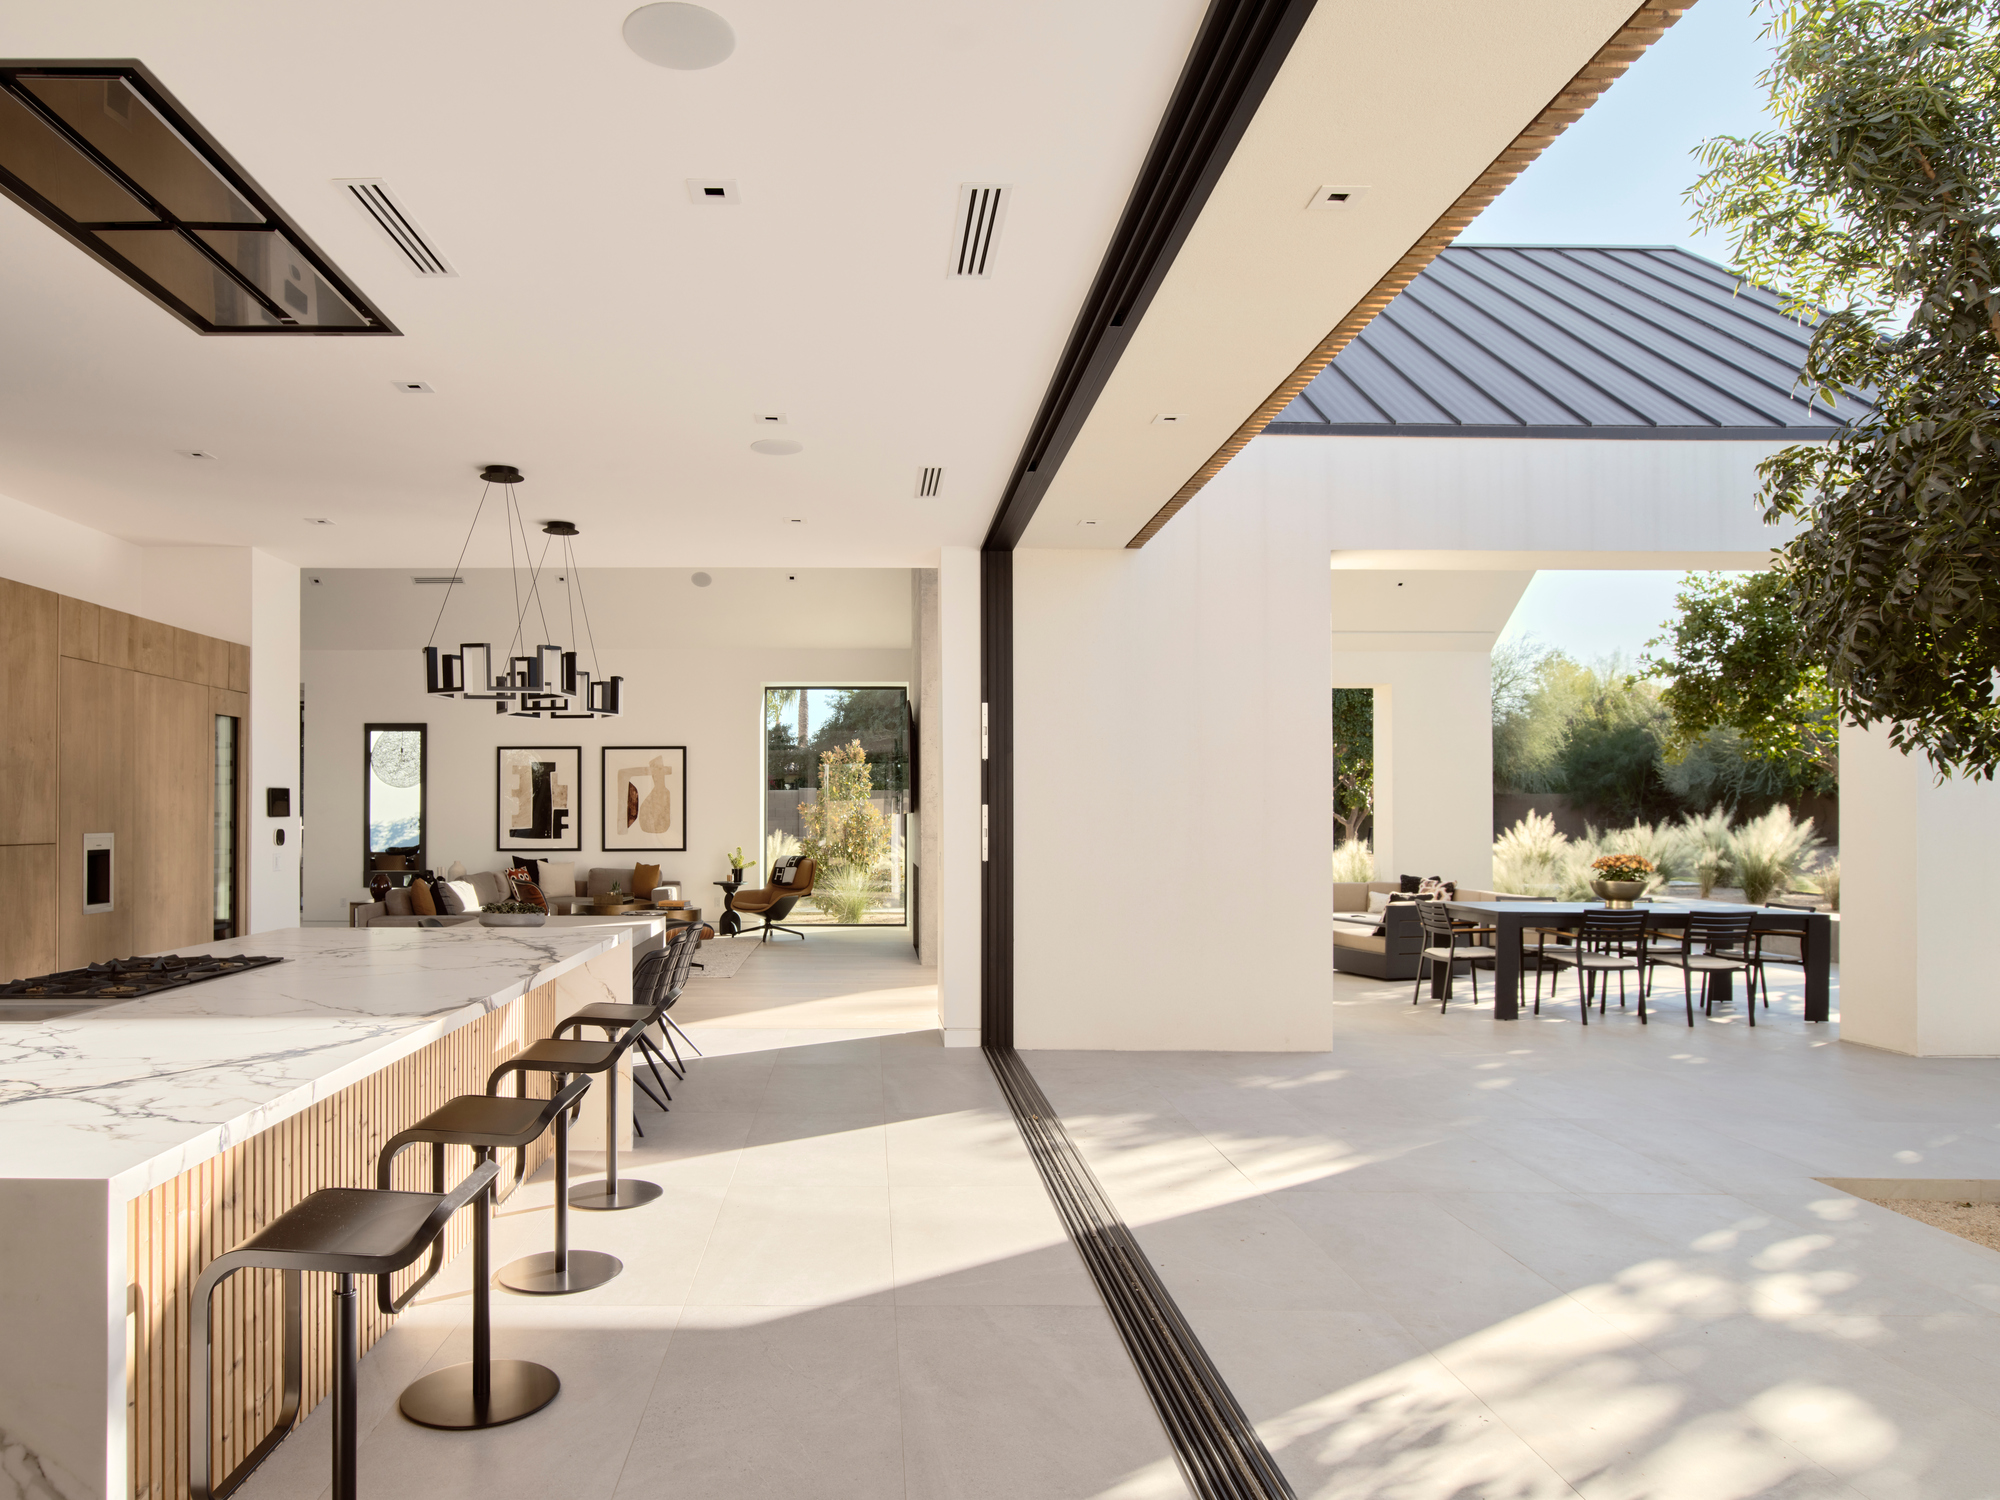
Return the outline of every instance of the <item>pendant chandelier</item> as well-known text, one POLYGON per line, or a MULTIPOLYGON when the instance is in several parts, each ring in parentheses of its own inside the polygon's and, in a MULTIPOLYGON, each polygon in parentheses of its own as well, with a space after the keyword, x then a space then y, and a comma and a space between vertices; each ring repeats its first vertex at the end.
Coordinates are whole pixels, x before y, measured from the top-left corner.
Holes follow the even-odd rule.
POLYGON ((462 563, 494 485, 502 486, 504 521, 508 539, 515 616, 503 672, 493 672, 491 643, 462 644, 457 654, 441 653, 434 641, 452 590, 460 580, 456 566, 424 653, 427 694, 495 703, 495 713, 533 718, 582 719, 617 717, 622 711, 622 676, 601 677, 572 544, 580 529, 568 521, 549 521, 540 528, 547 537, 540 555, 530 563, 531 549, 515 490, 525 477, 512 465, 489 465, 480 472, 485 485, 458 562, 462 563), (539 622, 543 642, 552 636, 542 584, 550 549, 558 540, 562 544, 558 561, 572 640, 576 640, 577 609, 582 605, 584 638, 589 641, 591 671, 578 668, 578 651, 547 643, 525 648, 532 620, 539 622))

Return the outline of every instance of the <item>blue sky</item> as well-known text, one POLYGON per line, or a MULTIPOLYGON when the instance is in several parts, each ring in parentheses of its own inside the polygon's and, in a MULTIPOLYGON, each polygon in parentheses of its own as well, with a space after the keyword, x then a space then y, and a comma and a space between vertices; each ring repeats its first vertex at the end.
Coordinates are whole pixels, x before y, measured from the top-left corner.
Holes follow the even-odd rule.
MULTIPOLYGON (((1757 76, 1769 60, 1769 46, 1759 38, 1770 12, 1740 0, 1701 0, 1460 237, 1464 244, 1674 244, 1726 264, 1731 259, 1726 241, 1697 231, 1682 196, 1701 170, 1692 153, 1708 136, 1752 133, 1766 124, 1757 76)), ((1632 661, 1671 613, 1679 573, 1544 573, 1530 586, 1502 638, 1528 634, 1586 661, 1617 651, 1632 661)))

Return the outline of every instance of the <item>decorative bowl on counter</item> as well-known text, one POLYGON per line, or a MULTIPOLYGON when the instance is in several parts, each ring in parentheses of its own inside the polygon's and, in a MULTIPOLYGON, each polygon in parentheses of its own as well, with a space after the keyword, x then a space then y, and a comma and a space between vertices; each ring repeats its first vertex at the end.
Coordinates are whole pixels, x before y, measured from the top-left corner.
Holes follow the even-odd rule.
POLYGON ((546 915, 540 912, 500 913, 482 911, 479 915, 479 924, 487 927, 520 928, 542 927, 546 921, 546 915))

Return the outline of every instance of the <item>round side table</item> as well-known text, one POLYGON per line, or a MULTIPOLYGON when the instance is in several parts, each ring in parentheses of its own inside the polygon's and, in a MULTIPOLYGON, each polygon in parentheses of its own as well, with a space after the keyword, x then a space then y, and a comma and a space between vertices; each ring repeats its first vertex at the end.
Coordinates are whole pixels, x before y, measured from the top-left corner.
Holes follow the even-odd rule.
POLYGON ((712 882, 723 891, 724 909, 717 922, 718 934, 722 936, 735 936, 741 931, 741 918, 733 909, 733 898, 742 888, 742 880, 731 882, 712 882))

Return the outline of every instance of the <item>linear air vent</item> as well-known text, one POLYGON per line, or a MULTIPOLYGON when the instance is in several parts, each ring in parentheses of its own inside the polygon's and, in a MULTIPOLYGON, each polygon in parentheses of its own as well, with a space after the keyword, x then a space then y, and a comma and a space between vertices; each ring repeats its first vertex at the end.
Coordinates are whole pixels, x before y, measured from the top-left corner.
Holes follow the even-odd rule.
POLYGON ((413 576, 412 583, 418 585, 455 585, 465 583, 465 579, 461 576, 413 576))
POLYGON ((961 184, 955 226, 951 276, 959 278, 986 278, 990 276, 992 252, 1003 223, 1011 189, 1008 184, 961 184))
POLYGON ((378 179, 337 179, 336 184, 347 192, 359 208, 380 228, 407 260, 413 274, 422 277, 453 277, 458 274, 391 191, 378 179))
POLYGON ((916 493, 919 498, 934 498, 939 494, 943 471, 941 465, 922 468, 916 493))
POLYGON ((0 191, 186 324, 203 334, 393 335, 397 332, 143 66, 135 62, 49 63, 0 61, 0 191))

